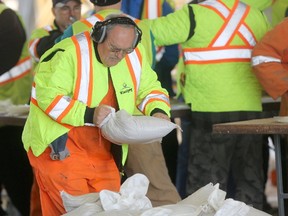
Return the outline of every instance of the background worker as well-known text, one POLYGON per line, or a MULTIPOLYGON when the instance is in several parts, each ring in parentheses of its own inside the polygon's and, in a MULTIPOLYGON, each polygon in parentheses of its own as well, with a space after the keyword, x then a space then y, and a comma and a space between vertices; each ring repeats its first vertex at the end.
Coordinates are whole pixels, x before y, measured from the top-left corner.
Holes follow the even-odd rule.
POLYGON ((39 62, 40 57, 49 49, 55 44, 56 38, 63 34, 64 30, 74 22, 81 18, 81 0, 53 0, 52 12, 55 18, 53 24, 34 30, 29 41, 29 51, 35 62, 39 62))
MULTIPOLYGON (((27 151, 30 162, 34 168, 37 181, 40 189, 41 203, 43 215, 53 216, 65 213, 64 207, 59 192, 63 190, 72 195, 80 195, 103 190, 120 191, 120 175, 111 152, 111 143, 102 136, 98 127, 103 120, 112 110, 106 106, 111 106, 117 110, 124 109, 131 115, 136 108, 145 114, 170 121, 169 116, 170 108, 168 95, 166 90, 162 88, 155 73, 151 68, 147 60, 144 47, 139 42, 141 38, 141 31, 131 18, 120 16, 114 17, 110 16, 105 21, 96 23, 91 34, 87 31, 62 41, 54 46, 41 57, 35 77, 35 82, 33 86, 30 112, 24 128, 23 137, 24 146, 27 151), (122 94, 123 85, 132 89, 128 93, 122 94)), ((123 161, 127 156, 127 145, 122 145, 123 161)))
MULTIPOLYGON (((156 47, 156 55, 154 59, 153 69, 156 71, 158 78, 162 85, 168 92, 171 99, 176 95, 173 88, 172 74, 171 73, 178 61, 179 55, 178 46, 176 43, 175 45, 156 47)), ((123 12, 132 16, 138 19, 152 19, 164 16, 174 11, 171 4, 164 0, 122 0, 121 8, 123 12)), ((178 147, 177 132, 178 131, 174 130, 166 136, 162 138, 162 148, 165 160, 169 173, 169 175, 173 183, 175 184, 176 175, 177 153, 178 147)), ((144 146, 135 146, 134 149, 136 156, 139 153, 136 153, 137 149, 141 152, 143 148, 148 148, 144 146)), ((126 171, 133 173, 133 167, 126 171)), ((134 166, 138 167, 139 165, 133 163, 134 166)), ((175 119, 170 119, 173 121, 175 119)))
MULTIPOLYGON (((1 60, 0 69, 0 100, 1 102, 9 100, 14 105, 27 104, 29 100, 32 81, 31 68, 32 64, 27 50, 26 35, 22 20, 16 12, 9 8, 0 0, 0 56, 1 60)), ((31 167, 21 141, 21 135, 23 127, 17 126, 8 126, 0 125, 0 132, 1 141, 0 150, 1 154, 0 159, 0 193, 2 186, 4 186, 12 203, 23 216, 29 216, 30 195, 33 177, 31 167)))
MULTIPOLYGON (((157 206, 167 204, 172 204, 177 203, 181 199, 169 176, 164 157, 161 145, 161 143, 157 142, 155 144, 145 145, 137 146, 139 145, 130 145, 129 148, 127 161, 124 168, 127 175, 129 177, 136 173, 141 173, 147 176, 150 182, 147 194, 148 197, 151 201, 153 206, 157 206)), ((114 14, 118 14, 122 13, 121 8, 121 0, 100 1, 90 0, 94 5, 95 13, 90 17, 78 21, 66 29, 61 39, 63 39, 84 31, 90 31, 95 23, 112 13, 114 14)), ((149 26, 137 19, 133 18, 143 33, 141 43, 146 49, 147 57, 149 60, 150 65, 153 65, 154 58, 154 47, 151 38, 149 26)), ((136 110, 134 114, 138 115, 142 114, 136 110)))
MULTIPOLYGON (((273 28, 273 29, 266 33, 262 40, 257 43, 253 50, 251 63, 252 63, 254 73, 266 92, 274 99, 281 97, 281 102, 279 116, 288 116, 288 92, 287 94, 288 86, 287 78, 288 76, 288 69, 287 65, 288 61, 288 41, 286 40, 288 33, 288 18, 285 19, 273 28)), ((283 176, 284 187, 284 191, 287 191, 287 172, 288 174, 287 165, 287 158, 284 158, 282 162, 283 176)), ((286 155, 287 149, 287 136, 281 143, 283 151, 286 155)), ((287 206, 287 203, 284 204, 287 206)))
POLYGON ((267 20, 260 11, 236 0, 227 0, 205 1, 198 4, 188 4, 181 9, 164 17, 153 20, 145 20, 151 24, 151 28, 156 44, 160 46, 180 43, 183 53, 185 68, 183 79, 182 93, 185 101, 191 108, 191 131, 187 191, 189 195, 210 182, 219 184, 225 191, 230 170, 235 181, 235 199, 250 204, 259 209, 263 209, 263 199, 258 198, 264 196, 264 184, 262 162, 262 140, 260 135, 235 135, 228 136, 212 135, 212 124, 260 118, 262 109, 261 96, 261 87, 252 73, 250 63, 252 48, 261 37, 265 34, 269 27, 267 20))

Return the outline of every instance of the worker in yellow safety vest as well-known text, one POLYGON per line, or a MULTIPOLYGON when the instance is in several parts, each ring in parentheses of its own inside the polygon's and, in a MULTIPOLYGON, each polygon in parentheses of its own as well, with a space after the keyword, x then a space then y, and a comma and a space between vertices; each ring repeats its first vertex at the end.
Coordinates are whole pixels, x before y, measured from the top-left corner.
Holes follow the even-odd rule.
MULTIPOLYGON (((124 166, 125 173, 128 177, 136 173, 141 173, 147 176, 150 182, 147 194, 148 197, 151 201, 153 206, 157 206, 167 204, 175 204, 181 199, 176 189, 169 176, 160 141, 149 145, 129 145, 129 153, 127 159, 122 161, 122 166, 124 166), (150 166, 150 162, 152 162, 155 161, 153 168, 150 166), (138 154, 140 150, 141 155, 138 154)), ((90 31, 97 21, 101 21, 110 14, 122 14, 121 7, 122 0, 112 0, 108 1, 102 0, 90 0, 94 5, 94 12, 91 16, 76 22, 66 29, 62 36, 55 41, 59 41, 76 34, 86 31, 90 31)), ((149 26, 137 19, 127 15, 129 17, 134 20, 142 31, 142 38, 140 43, 146 48, 147 57, 150 64, 153 67, 155 60, 155 55, 156 51, 154 46, 154 42, 151 41, 151 35, 149 26)), ((139 110, 135 110, 135 115, 142 115, 139 110)))
MULTIPOLYGON (((111 142, 107 140, 101 135, 99 126, 107 115, 111 113, 111 107, 117 110, 124 109, 132 115, 135 109, 139 109, 143 114, 169 120, 170 110, 169 97, 166 90, 162 88, 155 73, 151 68, 147 60, 144 47, 139 42, 141 38, 141 31, 133 20, 125 16, 115 15, 106 17, 104 21, 96 23, 92 32, 86 31, 60 42, 55 45, 41 57, 35 76, 35 82, 33 86, 30 112, 24 128, 22 139, 30 161, 36 173, 37 182, 46 184, 39 184, 42 210, 43 215, 55 216, 66 213, 59 191, 64 191, 72 195, 81 195, 92 192, 98 192, 104 189, 118 192, 120 188, 120 177, 118 169, 111 153, 111 142)), ((123 144, 123 159, 127 158, 127 145, 123 144)))

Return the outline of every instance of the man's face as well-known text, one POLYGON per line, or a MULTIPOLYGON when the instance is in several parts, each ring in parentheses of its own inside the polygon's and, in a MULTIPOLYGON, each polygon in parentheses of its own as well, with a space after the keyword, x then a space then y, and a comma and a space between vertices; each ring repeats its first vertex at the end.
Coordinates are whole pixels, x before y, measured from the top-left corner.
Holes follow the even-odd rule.
POLYGON ((129 27, 124 26, 120 25, 117 25, 109 31, 107 33, 106 38, 103 43, 98 44, 98 49, 99 55, 103 64, 107 67, 115 66, 117 64, 128 54, 132 52, 133 52, 134 48, 133 47, 133 43, 136 37, 134 28, 133 26, 129 27))
POLYGON ((55 17, 56 22, 62 32, 70 25, 77 20, 79 20, 81 17, 81 4, 80 4, 76 1, 70 0, 72 1, 68 1, 64 6, 60 7, 59 7, 56 5, 53 9, 52 7, 52 11, 55 17))

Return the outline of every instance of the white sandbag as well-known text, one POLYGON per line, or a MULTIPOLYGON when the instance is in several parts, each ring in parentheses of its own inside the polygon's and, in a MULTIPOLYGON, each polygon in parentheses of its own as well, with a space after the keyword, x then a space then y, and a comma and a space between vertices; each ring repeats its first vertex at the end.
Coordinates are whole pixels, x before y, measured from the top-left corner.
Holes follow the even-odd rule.
POLYGON ((143 216, 196 216, 194 214, 197 208, 198 207, 192 206, 194 205, 176 204, 172 204, 170 205, 165 205, 157 207, 147 210, 140 215, 143 216))
POLYGON ((113 143, 118 144, 146 144, 151 143, 157 141, 162 141, 160 140, 174 129, 180 128, 178 125, 164 119, 148 116, 133 116, 129 114, 124 110, 120 110, 115 113, 115 109, 103 121, 100 126, 102 134, 104 137, 113 143))
POLYGON ((99 211, 103 211, 103 210, 100 199, 99 193, 91 193, 83 195, 75 196, 71 195, 64 191, 62 191, 61 190, 60 195, 62 199, 65 210, 68 212, 72 211, 82 205, 92 203, 98 203, 98 207, 99 211))
POLYGON ((99 195, 101 200, 102 206, 105 211, 112 210, 143 210, 152 208, 151 202, 146 195, 148 190, 149 182, 148 178, 142 174, 138 173, 126 179, 126 181, 121 185, 119 194, 113 191, 105 190, 100 191, 99 195))

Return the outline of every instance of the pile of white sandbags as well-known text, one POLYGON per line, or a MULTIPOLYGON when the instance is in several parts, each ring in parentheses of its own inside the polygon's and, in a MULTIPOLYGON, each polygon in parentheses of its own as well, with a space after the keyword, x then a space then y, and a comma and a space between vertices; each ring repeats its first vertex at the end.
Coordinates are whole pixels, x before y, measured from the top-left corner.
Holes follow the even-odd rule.
POLYGON ((203 187, 185 199, 174 205, 165 205, 153 208, 150 201, 146 196, 149 183, 147 177, 141 174, 136 174, 126 180, 122 185, 119 193, 111 192, 113 191, 104 190, 99 193, 92 193, 80 196, 72 196, 62 191, 61 194, 64 206, 67 212, 64 216, 90 216, 94 215, 101 216, 229 216, 269 216, 269 214, 258 210, 241 202, 230 199, 225 199, 226 193, 219 188, 219 184, 214 185, 211 183, 203 187))

